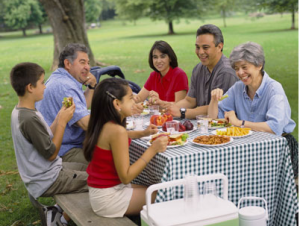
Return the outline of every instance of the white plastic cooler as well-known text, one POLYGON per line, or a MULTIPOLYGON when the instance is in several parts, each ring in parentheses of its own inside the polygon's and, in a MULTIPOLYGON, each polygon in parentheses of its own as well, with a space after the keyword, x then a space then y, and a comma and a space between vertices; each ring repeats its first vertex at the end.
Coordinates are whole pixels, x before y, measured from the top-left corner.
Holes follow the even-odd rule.
POLYGON ((208 203, 203 202, 204 195, 198 201, 198 205, 193 205, 192 208, 187 208, 187 204, 185 198, 159 203, 151 204, 151 195, 155 190, 176 186, 184 185, 186 190, 188 181, 185 179, 176 180, 159 184, 151 185, 146 192, 146 204, 141 212, 141 220, 142 226, 186 226, 184 225, 193 226, 205 225, 224 226, 238 226, 239 223, 238 218, 238 209, 232 202, 228 201, 228 180, 226 176, 222 174, 211 174, 213 175, 195 176, 197 182, 201 182, 219 179, 223 179, 223 198, 215 197, 214 203, 216 204, 212 207, 209 207, 208 203))

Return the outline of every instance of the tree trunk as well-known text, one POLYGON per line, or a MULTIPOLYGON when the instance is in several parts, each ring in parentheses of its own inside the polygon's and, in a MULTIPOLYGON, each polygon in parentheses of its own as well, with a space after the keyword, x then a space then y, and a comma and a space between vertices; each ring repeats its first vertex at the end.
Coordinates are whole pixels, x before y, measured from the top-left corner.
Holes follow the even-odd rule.
POLYGON ((85 45, 89 49, 89 53, 90 65, 94 67, 95 63, 93 54, 89 44, 86 32, 85 23, 84 0, 39 0, 42 4, 48 16, 53 31, 54 41, 54 56, 51 70, 56 70, 58 63, 59 54, 66 45, 70 43, 81 43, 85 45))
POLYGON ((223 22, 225 28, 226 26, 226 11, 224 6, 222 6, 222 10, 223 22))
POLYGON ((173 25, 172 21, 169 21, 168 24, 169 29, 168 34, 175 34, 174 30, 173 29, 173 25))
POLYGON ((41 35, 42 33, 43 35, 42 24, 38 24, 39 32, 41 35))
POLYGON ((26 37, 27 36, 26 33, 26 29, 24 28, 22 28, 23 36, 26 37))
POLYGON ((293 3, 292 8, 292 24, 291 29, 295 29, 295 8, 293 3))

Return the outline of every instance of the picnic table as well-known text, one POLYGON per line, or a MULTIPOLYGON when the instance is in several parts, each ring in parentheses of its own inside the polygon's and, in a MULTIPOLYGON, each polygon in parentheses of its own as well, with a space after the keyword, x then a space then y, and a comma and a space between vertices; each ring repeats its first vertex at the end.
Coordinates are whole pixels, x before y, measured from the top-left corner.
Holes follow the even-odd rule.
MULTIPOLYGON (((160 183, 184 178, 186 174, 203 175, 218 173, 222 173, 228 177, 228 199, 237 205, 240 198, 248 196, 255 196, 264 198, 267 201, 269 218, 268 225, 296 225, 296 220, 295 215, 298 211, 298 203, 296 189, 292 167, 289 148, 286 139, 280 136, 274 135, 269 133, 253 131, 252 135, 242 138, 234 139, 232 143, 223 146, 213 147, 203 147, 195 145, 190 142, 183 146, 174 148, 168 148, 166 152, 157 154, 148 164, 141 174, 135 179, 133 183, 142 184, 148 186, 152 184, 160 183)), ((162 202, 182 198, 184 193, 182 185, 174 188, 158 190, 156 202, 162 202)), ((148 147, 147 140, 139 139, 131 141, 130 150, 130 159, 131 163, 136 161, 148 147)), ((200 135, 196 129, 195 131, 189 133, 189 139, 192 139, 200 135)), ((223 188, 219 188, 220 195, 223 188)), ((195 120, 191 120, 195 126, 195 120)), ((263 207, 263 203, 257 203, 263 207)))

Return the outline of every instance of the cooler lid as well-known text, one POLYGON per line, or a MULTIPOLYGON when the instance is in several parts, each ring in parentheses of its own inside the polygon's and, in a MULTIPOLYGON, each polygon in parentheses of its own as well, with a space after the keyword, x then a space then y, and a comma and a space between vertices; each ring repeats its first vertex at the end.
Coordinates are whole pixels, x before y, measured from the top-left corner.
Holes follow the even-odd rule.
POLYGON ((254 220, 264 218, 266 216, 266 212, 264 208, 255 206, 250 206, 242 208, 239 211, 239 218, 241 218, 247 220, 254 220))
MULTIPOLYGON (((184 200, 182 199, 174 200, 166 202, 152 204, 150 211, 149 216, 156 225, 184 225, 188 223, 191 225, 200 225, 196 222, 211 222, 220 220, 220 222, 225 219, 232 219, 237 218, 238 214, 237 208, 232 202, 218 198, 218 203, 216 207, 212 209, 208 210, 204 208, 197 209, 192 212, 188 213, 184 207, 184 200)), ((142 212, 146 213, 148 211, 145 205, 142 212)))

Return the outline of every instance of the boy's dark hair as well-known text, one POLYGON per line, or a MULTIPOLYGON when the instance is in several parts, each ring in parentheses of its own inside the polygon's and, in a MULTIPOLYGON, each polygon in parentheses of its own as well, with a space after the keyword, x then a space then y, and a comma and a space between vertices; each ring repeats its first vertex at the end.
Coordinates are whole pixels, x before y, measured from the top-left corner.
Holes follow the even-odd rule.
POLYGON ((149 57, 148 59, 149 65, 154 71, 159 72, 155 67, 153 64, 153 51, 156 49, 160 51, 160 52, 168 55, 170 59, 170 65, 173 69, 174 68, 178 67, 177 57, 171 46, 166 42, 164 41, 156 41, 153 45, 149 53, 149 57))
POLYGON ((25 94, 25 89, 28 84, 32 84, 35 88, 37 82, 42 74, 46 74, 43 68, 37 64, 29 62, 24 62, 18 64, 13 67, 10 73, 10 78, 11 84, 13 88, 16 92, 18 96, 24 96, 25 94))
MULTIPOLYGON (((205 24, 207 25, 200 26, 197 31, 196 33, 196 37, 198 37, 200 35, 206 34, 210 34, 214 36, 214 42, 216 47, 219 43, 223 43, 224 45, 224 39, 221 30, 216 26, 212 24, 205 24)), ((222 50, 223 52, 223 47, 222 50)))
POLYGON ((59 68, 63 68, 65 67, 64 62, 65 59, 68 59, 72 64, 74 61, 77 57, 77 52, 83 52, 88 54, 88 49, 84 44, 76 43, 71 43, 64 47, 59 56, 59 62, 58 66, 59 68))
POLYGON ((103 127, 107 122, 111 121, 122 126, 126 127, 126 119, 121 121, 120 113, 116 110, 113 104, 114 98, 122 101, 123 97, 127 95, 129 86, 127 81, 123 79, 113 78, 103 79, 96 88, 92 99, 91 110, 90 118, 83 146, 84 155, 87 161, 91 161, 93 154, 95 146, 99 137, 100 132, 102 131, 103 127))

